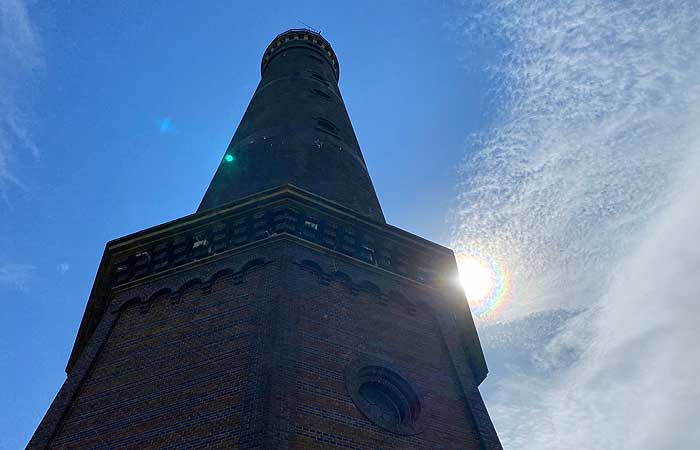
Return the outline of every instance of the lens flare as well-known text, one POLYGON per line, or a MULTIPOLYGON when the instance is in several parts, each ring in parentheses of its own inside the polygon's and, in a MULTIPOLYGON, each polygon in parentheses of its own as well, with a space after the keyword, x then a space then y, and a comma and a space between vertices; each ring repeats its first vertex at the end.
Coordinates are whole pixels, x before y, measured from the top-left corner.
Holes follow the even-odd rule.
POLYGON ((505 305, 510 297, 511 291, 511 281, 508 273, 503 266, 491 258, 479 255, 465 254, 459 254, 457 258, 459 273, 459 280, 462 285, 473 316, 478 319, 486 320, 495 318, 505 305))
POLYGON ((161 118, 159 125, 159 130, 161 134, 166 134, 171 132, 174 131, 173 122, 171 118, 167 117, 162 119, 161 118))

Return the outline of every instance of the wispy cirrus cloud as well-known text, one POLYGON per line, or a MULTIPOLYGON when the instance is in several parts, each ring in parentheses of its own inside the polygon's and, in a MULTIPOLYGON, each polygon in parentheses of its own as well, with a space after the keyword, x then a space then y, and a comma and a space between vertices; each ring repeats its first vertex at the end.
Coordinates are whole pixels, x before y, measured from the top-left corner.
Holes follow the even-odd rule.
POLYGON ((28 125, 29 119, 32 114, 27 86, 33 77, 34 71, 43 65, 39 36, 29 16, 26 3, 19 0, 1 0, 0 5, 0 191, 7 199, 7 190, 12 186, 22 186, 22 180, 18 177, 14 168, 14 163, 24 157, 38 158, 40 153, 28 125))
POLYGON ((465 161, 458 208, 454 214, 454 247, 464 252, 487 253, 511 269, 514 297, 499 324, 480 323, 487 359, 491 353, 491 380, 485 384, 486 399, 506 449, 612 448, 636 450, 700 448, 700 432, 693 422, 700 413, 700 389, 693 381, 700 368, 700 328, 693 322, 700 312, 697 284, 700 279, 700 246, 693 244, 700 231, 700 80, 700 11, 694 1, 581 2, 558 0, 532 1, 496 0, 476 4, 477 13, 462 19, 462 30, 472 42, 485 34, 503 44, 503 54, 493 73, 501 88, 495 99, 501 114, 492 129, 473 139, 465 161))
POLYGON ((25 264, 0 264, 0 285, 8 285, 21 290, 26 288, 31 277, 36 270, 36 266, 25 264))

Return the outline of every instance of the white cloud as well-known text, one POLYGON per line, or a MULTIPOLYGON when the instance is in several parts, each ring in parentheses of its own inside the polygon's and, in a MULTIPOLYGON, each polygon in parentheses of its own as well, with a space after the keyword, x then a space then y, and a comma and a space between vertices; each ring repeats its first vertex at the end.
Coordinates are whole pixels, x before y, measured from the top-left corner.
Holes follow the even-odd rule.
POLYGON ((468 37, 487 32, 504 43, 505 53, 494 73, 502 83, 500 120, 484 135, 475 137, 464 166, 459 207, 455 213, 454 246, 461 250, 489 253, 512 270, 514 295, 510 308, 500 318, 507 324, 480 324, 486 353, 498 356, 491 364, 491 380, 485 383, 486 400, 506 448, 518 449, 607 448, 638 450, 700 448, 700 433, 693 420, 700 415, 700 390, 694 380, 700 371, 700 328, 693 321, 699 314, 700 247, 695 241, 700 232, 700 70, 700 10, 694 1, 587 2, 494 0, 462 23, 468 37), (545 317, 552 321, 553 334, 529 336, 534 344, 524 362, 518 344, 520 330, 545 317), (542 312, 558 309, 583 311, 576 316, 555 319, 542 312))
POLYGON ((0 264, 0 285, 7 284, 19 289, 25 289, 29 280, 36 269, 35 266, 24 264, 0 264))
POLYGON ((61 262, 57 267, 58 270, 61 275, 63 275, 70 270, 71 267, 69 263, 65 262, 61 262))
POLYGON ((13 169, 14 162, 28 154, 34 158, 39 158, 39 151, 33 140, 27 124, 31 112, 26 105, 26 86, 34 71, 42 65, 42 59, 38 34, 29 17, 26 4, 18 0, 0 0, 0 193, 6 196, 9 185, 23 186, 13 169))

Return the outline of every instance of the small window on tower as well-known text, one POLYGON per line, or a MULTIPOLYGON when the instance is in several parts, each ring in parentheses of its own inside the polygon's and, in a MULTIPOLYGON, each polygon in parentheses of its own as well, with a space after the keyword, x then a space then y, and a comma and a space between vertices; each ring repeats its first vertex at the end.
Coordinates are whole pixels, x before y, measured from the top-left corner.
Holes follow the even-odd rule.
POLYGON ((311 77, 317 80, 324 82, 326 82, 326 79, 320 74, 316 72, 312 71, 310 73, 311 77))
POLYGON ((314 94, 327 100, 331 100, 331 95, 324 91, 316 88, 315 88, 311 90, 314 94))
POLYGON ((337 136, 338 131, 339 131, 338 127, 328 120, 323 118, 317 118, 317 123, 320 129, 327 132, 337 136))

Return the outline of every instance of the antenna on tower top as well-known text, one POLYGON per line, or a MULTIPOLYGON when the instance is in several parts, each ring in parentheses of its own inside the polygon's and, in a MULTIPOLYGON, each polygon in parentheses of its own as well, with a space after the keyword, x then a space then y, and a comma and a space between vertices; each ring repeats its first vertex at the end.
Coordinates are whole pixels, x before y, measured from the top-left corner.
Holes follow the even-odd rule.
POLYGON ((321 30, 318 30, 314 28, 300 20, 298 20, 298 22, 305 26, 308 30, 312 31, 320 35, 321 34, 321 30))

